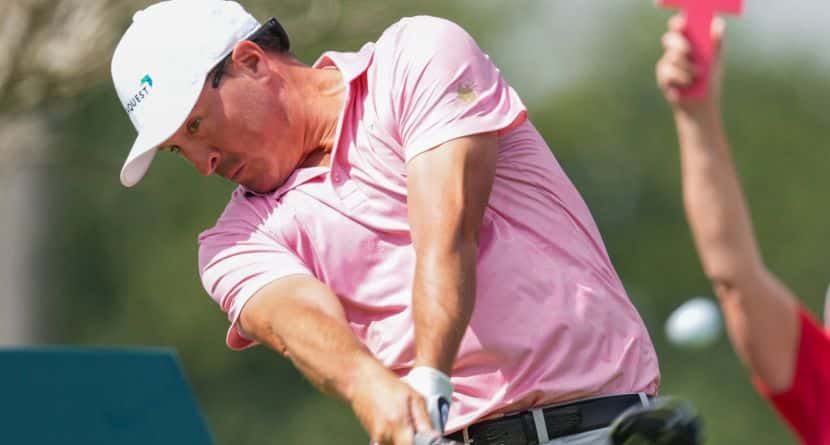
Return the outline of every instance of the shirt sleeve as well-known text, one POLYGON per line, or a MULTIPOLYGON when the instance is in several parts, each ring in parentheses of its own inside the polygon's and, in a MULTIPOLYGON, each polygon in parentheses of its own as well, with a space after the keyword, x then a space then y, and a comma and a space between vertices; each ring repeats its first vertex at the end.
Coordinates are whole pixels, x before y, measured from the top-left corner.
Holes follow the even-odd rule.
POLYGON ((399 23, 394 38, 396 42, 391 69, 395 78, 393 90, 394 99, 397 103, 399 132, 406 162, 419 154, 453 139, 486 132, 505 134, 526 120, 526 108, 515 91, 506 82, 499 70, 468 33, 452 22, 434 17, 421 16, 405 19, 399 23))
POLYGON ((203 286, 209 295, 227 315, 231 324, 227 333, 226 342, 231 349, 239 350, 255 345, 238 326, 238 319, 245 304, 262 288, 277 279, 296 274, 312 274, 297 255, 266 229, 265 224, 267 220, 259 216, 252 204, 244 202, 244 199, 233 199, 215 227, 202 233, 199 237, 199 270, 203 286))
POLYGON ((756 376, 755 384, 761 394, 769 400, 806 445, 822 445, 830 443, 830 424, 825 416, 830 410, 830 335, 819 326, 806 309, 799 308, 800 336, 795 375, 791 386, 788 390, 778 393, 772 393, 756 376))

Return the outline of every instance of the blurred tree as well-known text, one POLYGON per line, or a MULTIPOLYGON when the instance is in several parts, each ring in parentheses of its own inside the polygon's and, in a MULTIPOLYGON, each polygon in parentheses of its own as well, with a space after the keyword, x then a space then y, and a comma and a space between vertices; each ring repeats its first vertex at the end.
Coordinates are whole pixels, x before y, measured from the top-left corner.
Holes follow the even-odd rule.
POLYGON ((37 335, 31 323, 35 313, 33 289, 35 264, 32 256, 41 228, 42 217, 43 165, 48 158, 49 136, 46 122, 48 106, 53 99, 77 94, 100 80, 104 75, 114 43, 119 34, 125 12, 135 7, 137 1, 75 0, 8 0, 0 3, 0 190, 0 224, 4 229, 0 235, 0 279, 8 284, 0 301, 5 309, 1 321, 0 343, 20 344, 34 342, 37 335))
POLYGON ((109 64, 109 56, 116 40, 119 36, 124 16, 142 2, 131 0, 118 2, 106 0, 8 0, 0 4, 0 110, 6 111, 31 108, 55 97, 67 97, 89 87, 92 82, 99 81, 109 64))

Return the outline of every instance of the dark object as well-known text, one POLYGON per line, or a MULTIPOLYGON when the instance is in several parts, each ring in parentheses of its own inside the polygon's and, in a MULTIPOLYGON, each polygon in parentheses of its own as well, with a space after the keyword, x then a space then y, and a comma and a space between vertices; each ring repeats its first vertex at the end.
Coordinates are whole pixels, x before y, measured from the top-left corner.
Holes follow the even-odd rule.
POLYGON ((416 433, 414 440, 414 445, 462 445, 458 442, 457 442, 437 436, 433 436, 427 435, 420 433, 416 433))
MULTIPOLYGON (((543 413, 550 440, 607 427, 619 416, 629 408, 642 405, 639 395, 618 395, 573 402, 545 408, 543 413)), ((538 437, 532 414, 528 411, 478 423, 468 427, 469 437, 475 445, 539 445, 538 437)), ((456 432, 447 437, 452 440, 463 442, 462 432, 456 432)))
POLYGON ((213 440, 173 352, 165 350, 134 350, 46 348, 0 350, 0 442, 11 444, 63 445, 72 444, 95 445, 211 445, 213 440))
POLYGON ((696 410, 690 403, 671 398, 662 398, 654 400, 648 407, 635 407, 628 410, 613 424, 610 435, 612 445, 699 445, 703 443, 703 434, 702 423, 696 410))

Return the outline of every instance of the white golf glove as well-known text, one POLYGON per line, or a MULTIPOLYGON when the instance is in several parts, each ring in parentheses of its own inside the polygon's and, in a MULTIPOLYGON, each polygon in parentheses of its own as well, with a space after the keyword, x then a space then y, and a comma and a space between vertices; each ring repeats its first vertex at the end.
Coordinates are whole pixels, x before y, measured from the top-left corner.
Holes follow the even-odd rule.
POLYGON ((417 367, 412 369, 408 375, 403 377, 403 381, 409 384, 413 389, 424 397, 426 401, 429 415, 434 428, 438 432, 443 433, 448 419, 449 410, 452 398, 453 386, 450 380, 449 376, 438 370, 430 367, 417 367))

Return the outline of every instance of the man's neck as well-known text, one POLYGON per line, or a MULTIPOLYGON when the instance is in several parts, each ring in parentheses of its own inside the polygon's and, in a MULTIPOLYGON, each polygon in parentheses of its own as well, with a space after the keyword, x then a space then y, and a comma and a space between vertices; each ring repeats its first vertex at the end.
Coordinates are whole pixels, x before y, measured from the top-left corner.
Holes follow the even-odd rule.
POLYGON ((329 167, 331 162, 331 152, 326 152, 322 150, 316 150, 311 153, 300 163, 299 168, 324 167, 329 167))
POLYGON ((308 112, 306 123, 306 141, 308 141, 309 152, 300 167, 328 166, 335 144, 337 126, 344 107, 346 90, 341 72, 335 69, 321 69, 305 68, 303 74, 310 77, 305 83, 309 89, 305 95, 307 99, 305 108, 308 112))

